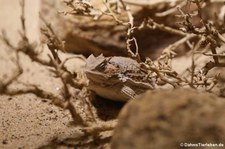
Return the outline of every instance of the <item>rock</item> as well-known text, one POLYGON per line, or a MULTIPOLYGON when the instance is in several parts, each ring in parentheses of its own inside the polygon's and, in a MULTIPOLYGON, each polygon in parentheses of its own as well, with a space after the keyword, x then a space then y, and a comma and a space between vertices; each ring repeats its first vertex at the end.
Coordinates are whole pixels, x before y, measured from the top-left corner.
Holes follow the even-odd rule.
POLYGON ((212 94, 199 92, 191 89, 178 89, 173 91, 169 90, 161 90, 149 91, 128 103, 123 109, 119 115, 119 123, 115 130, 111 144, 111 148, 116 149, 160 149, 164 148, 171 149, 180 148, 181 142, 184 145, 189 145, 186 143, 217 143, 217 144, 225 142, 225 100, 212 94))
MULTIPOLYGON (((113 17, 105 15, 101 17, 97 21, 90 17, 86 17, 79 15, 64 15, 58 12, 66 11, 67 13, 70 9, 62 1, 48 0, 41 0, 41 12, 46 20, 51 20, 51 24, 55 32, 65 43, 65 51, 70 53, 81 54, 88 56, 92 54, 96 56, 102 54, 105 56, 127 56, 127 46, 126 42, 127 34, 127 26, 122 25, 117 23, 113 17)), ((140 54, 143 59, 147 56, 156 59, 163 49, 180 38, 179 36, 170 34, 166 32, 158 30, 153 30, 146 28, 141 30, 135 29, 133 32, 133 36, 137 39, 140 54)), ((165 8, 167 8, 167 3, 151 6, 153 7, 147 7, 139 5, 132 5, 127 3, 133 15, 134 19, 134 25, 138 26, 142 23, 145 18, 156 18, 157 23, 173 22, 169 24, 174 24, 174 17, 155 17, 155 11, 164 11, 165 8)), ((95 8, 101 10, 105 10, 106 8, 102 0, 97 0, 95 1, 90 1, 91 5, 95 8)), ((123 11, 117 17, 125 22, 128 22, 127 12, 123 11)), ((132 49, 135 50, 135 47, 132 42, 132 49)))

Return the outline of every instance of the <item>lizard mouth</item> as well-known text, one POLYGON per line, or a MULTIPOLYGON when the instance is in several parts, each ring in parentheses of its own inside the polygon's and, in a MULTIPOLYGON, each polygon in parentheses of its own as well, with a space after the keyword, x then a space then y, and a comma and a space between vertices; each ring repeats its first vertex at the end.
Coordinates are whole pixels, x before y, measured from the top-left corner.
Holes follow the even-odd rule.
POLYGON ((94 72, 87 70, 85 70, 86 77, 87 77, 89 81, 92 81, 98 83, 103 83, 109 79, 106 75, 99 72, 94 72))

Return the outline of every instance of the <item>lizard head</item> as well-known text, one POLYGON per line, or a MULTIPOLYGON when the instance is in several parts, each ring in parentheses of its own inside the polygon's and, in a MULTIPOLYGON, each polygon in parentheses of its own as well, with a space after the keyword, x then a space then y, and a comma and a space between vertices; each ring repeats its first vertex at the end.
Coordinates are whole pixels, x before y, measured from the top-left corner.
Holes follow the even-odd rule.
POLYGON ((95 83, 100 83, 106 81, 108 78, 106 74, 104 72, 105 67, 107 64, 107 58, 105 58, 102 54, 97 57, 93 56, 95 55, 90 55, 87 60, 86 65, 84 69, 84 72, 89 80, 92 81, 97 82, 95 83))

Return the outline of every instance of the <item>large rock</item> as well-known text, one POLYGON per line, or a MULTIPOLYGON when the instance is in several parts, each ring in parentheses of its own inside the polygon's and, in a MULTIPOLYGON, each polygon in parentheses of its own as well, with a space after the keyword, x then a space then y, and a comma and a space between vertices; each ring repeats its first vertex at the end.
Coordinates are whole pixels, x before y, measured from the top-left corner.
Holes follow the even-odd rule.
MULTIPOLYGON (((83 55, 88 56, 93 53, 96 56, 102 54, 106 56, 113 56, 117 55, 122 56, 127 56, 126 44, 127 28, 126 26, 118 24, 111 16, 107 16, 105 15, 98 20, 94 21, 92 17, 86 17, 78 15, 65 15, 57 12, 67 11, 71 10, 61 1, 49 0, 41 0, 42 3, 41 8, 42 15, 48 20, 51 20, 51 24, 56 33, 61 39, 65 41, 65 51, 83 55)), ((134 29, 134 35, 138 42, 139 50, 141 57, 145 57, 148 56, 156 58, 156 54, 157 55, 169 44, 177 40, 179 37, 157 30, 153 31, 149 29, 144 29, 140 30, 134 29)), ((134 17, 134 25, 139 26, 146 17, 155 18, 155 14, 156 10, 161 12, 167 6, 166 2, 161 1, 162 5, 152 5, 149 0, 149 7, 138 5, 131 5, 127 3, 126 5, 130 7, 132 14, 134 17)), ((89 1, 94 7, 100 10, 106 9, 104 4, 102 0, 89 1)), ((127 14, 126 12, 122 11, 122 13, 117 16, 119 20, 128 21, 127 14)), ((156 18, 157 22, 175 22, 170 19, 167 21, 163 18, 156 18)), ((131 49, 135 49, 133 44, 131 49)), ((174 2, 176 1, 170 0, 174 2)))
POLYGON ((160 90, 156 91, 150 91, 127 104, 121 112, 119 116, 119 123, 114 133, 111 146, 114 149, 164 149, 162 148, 173 149, 180 148, 181 145, 191 145, 187 143, 217 143, 217 144, 225 142, 225 100, 208 93, 201 93, 194 90, 179 89, 172 91, 164 91, 160 90))

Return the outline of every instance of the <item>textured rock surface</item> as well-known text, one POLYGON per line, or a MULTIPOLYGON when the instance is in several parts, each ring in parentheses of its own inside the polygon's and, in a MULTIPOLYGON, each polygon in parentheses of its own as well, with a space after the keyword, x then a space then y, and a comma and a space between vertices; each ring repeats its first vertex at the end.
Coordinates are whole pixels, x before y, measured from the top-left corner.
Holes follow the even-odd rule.
MULTIPOLYGON (((41 10, 42 14, 47 20, 50 19, 53 28, 58 36, 65 41, 65 50, 68 52, 82 54, 86 56, 93 54, 96 56, 102 54, 105 56, 113 56, 117 55, 122 56, 127 56, 126 43, 127 27, 119 24, 110 16, 101 17, 101 19, 97 21, 93 21, 93 18, 89 17, 84 17, 77 15, 76 16, 59 14, 58 12, 67 11, 69 10, 62 1, 48 0, 41 0, 42 2, 41 10)), ((158 30, 154 31, 149 29, 145 29, 141 30, 134 30, 134 35, 138 42, 139 50, 141 57, 149 56, 156 59, 156 55, 160 54, 162 49, 171 43, 177 40, 179 37, 158 30)), ((158 11, 162 9, 159 5, 158 9, 156 5, 148 8, 147 7, 143 8, 139 6, 133 5, 129 5, 130 8, 134 17, 134 22, 135 26, 140 25, 144 18, 151 17, 155 17, 154 12, 155 10, 159 9, 158 11)), ((102 10, 106 9, 102 0, 95 0, 90 3, 96 8, 102 10)), ((121 13, 123 14, 116 16, 121 20, 127 21, 127 16, 126 12, 121 13)), ((157 21, 160 22, 165 21, 165 18, 157 18, 157 21)), ((168 19, 170 23, 172 18, 168 19)))
POLYGON ((180 143, 225 143, 225 100, 223 99, 207 93, 202 93, 192 90, 183 90, 179 89, 174 91, 150 91, 127 104, 121 112, 119 118, 119 123, 114 134, 111 146, 114 149, 160 149, 164 148, 171 149, 180 148, 180 143))

